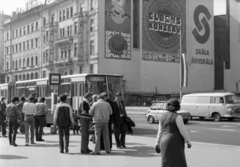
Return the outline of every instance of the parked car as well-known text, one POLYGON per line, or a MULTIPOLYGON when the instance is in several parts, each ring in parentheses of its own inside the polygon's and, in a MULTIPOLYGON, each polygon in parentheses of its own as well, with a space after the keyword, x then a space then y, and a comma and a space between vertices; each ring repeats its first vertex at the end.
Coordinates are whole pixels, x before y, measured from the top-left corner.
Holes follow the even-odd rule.
MULTIPOLYGON (((146 113, 146 117, 148 122, 151 123, 153 123, 160 120, 162 116, 166 111, 167 113, 166 106, 166 101, 161 101, 163 102, 157 102, 153 104, 152 105, 148 110, 146 113)), ((180 110, 176 112, 181 115, 183 118, 185 124, 189 123, 188 122, 191 118, 191 116, 189 112, 188 111, 180 110)))

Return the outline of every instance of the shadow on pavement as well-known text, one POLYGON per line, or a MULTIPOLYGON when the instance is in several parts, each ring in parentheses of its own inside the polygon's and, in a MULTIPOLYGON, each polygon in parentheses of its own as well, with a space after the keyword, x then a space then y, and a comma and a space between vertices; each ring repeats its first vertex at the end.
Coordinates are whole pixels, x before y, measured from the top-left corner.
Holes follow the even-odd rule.
POLYGON ((10 160, 17 159, 27 159, 27 157, 20 156, 12 155, 0 155, 0 159, 10 160))

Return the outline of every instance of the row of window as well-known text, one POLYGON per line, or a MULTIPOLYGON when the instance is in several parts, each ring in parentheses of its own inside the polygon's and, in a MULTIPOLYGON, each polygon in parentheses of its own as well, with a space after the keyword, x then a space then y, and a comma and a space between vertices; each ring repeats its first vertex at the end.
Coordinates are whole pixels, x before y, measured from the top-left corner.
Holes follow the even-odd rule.
MULTIPOLYGON (((26 58, 25 59, 24 57, 22 62, 21 59, 13 61, 12 62, 12 69, 16 69, 24 67, 35 66, 33 65, 38 65, 38 58, 39 57, 35 56, 35 64, 34 61, 34 57, 28 58, 30 57, 26 58), (26 63, 25 61, 26 59, 26 63)), ((6 65, 6 70, 9 70, 10 69, 9 62, 7 62, 6 65)))
POLYGON ((60 11, 59 12, 59 21, 60 21, 73 17, 73 7, 69 7, 60 11))
MULTIPOLYGON (((12 46, 12 52, 15 53, 21 52, 24 51, 38 47, 38 38, 34 38, 36 39, 33 39, 20 43, 13 45, 12 46)), ((11 54, 10 53, 10 46, 6 47, 5 48, 5 55, 11 54)))
MULTIPOLYGON (((39 26, 38 25, 38 21, 34 23, 32 23, 27 25, 16 29, 12 31, 12 37, 15 38, 20 37, 27 34, 31 33, 38 30, 39 26)), ((8 40, 10 39, 8 31, 6 35, 7 40, 8 40)))
MULTIPOLYGON (((14 76, 16 81, 21 80, 25 80, 38 79, 39 75, 38 77, 38 72, 36 72, 34 73, 21 74, 17 75, 14 76)), ((7 82, 9 82, 9 76, 7 79, 7 82)))

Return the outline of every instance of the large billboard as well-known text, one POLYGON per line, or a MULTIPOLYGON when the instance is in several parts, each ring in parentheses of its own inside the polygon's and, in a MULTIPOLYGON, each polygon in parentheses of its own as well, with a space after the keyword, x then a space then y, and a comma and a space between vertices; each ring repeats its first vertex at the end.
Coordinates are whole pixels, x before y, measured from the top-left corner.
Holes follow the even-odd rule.
POLYGON ((142 23, 142 46, 143 52, 142 59, 145 60, 152 61, 165 62, 180 63, 180 46, 182 46, 182 53, 186 53, 186 0, 164 0, 166 1, 158 0, 143 0, 143 4, 142 6, 143 10, 142 23), (181 44, 179 43, 181 38, 181 44))
POLYGON ((120 59, 130 60, 131 58, 131 0, 105 0, 105 58, 120 59))
POLYGON ((214 63, 214 25, 213 4, 213 0, 200 0, 202 1, 194 0, 190 0, 188 1, 189 11, 189 23, 188 21, 189 33, 188 31, 189 37, 188 49, 189 55, 188 60, 189 64, 209 65, 213 65, 214 63))

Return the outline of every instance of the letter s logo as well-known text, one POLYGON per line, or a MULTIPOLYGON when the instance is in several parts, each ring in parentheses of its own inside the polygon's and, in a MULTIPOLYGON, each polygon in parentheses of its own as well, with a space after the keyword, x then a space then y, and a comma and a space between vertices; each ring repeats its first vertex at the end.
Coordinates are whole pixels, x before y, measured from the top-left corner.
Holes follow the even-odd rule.
POLYGON ((205 6, 201 5, 197 6, 194 12, 194 20, 196 27, 192 32, 192 33, 195 38, 199 43, 203 44, 207 42, 210 36, 210 27, 208 23, 208 22, 211 18, 212 17, 208 10, 205 6), (202 12, 206 17, 207 18, 203 17, 200 22, 199 17, 199 16, 202 12), (204 25, 205 33, 202 35, 200 35, 199 32, 202 31, 203 27, 204 25))

